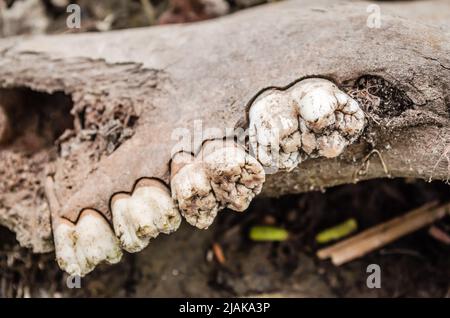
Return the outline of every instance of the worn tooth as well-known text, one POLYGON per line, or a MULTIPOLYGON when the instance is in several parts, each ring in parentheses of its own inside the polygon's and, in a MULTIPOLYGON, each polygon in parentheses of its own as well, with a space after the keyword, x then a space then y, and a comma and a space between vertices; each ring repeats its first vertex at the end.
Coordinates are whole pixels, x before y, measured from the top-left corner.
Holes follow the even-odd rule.
MULTIPOLYGON (((188 223, 201 229, 206 229, 211 225, 219 209, 219 204, 215 197, 208 177, 201 161, 195 161, 186 164, 180 167, 172 164, 172 172, 171 183, 172 197, 177 204, 181 213, 188 223)), ((178 161, 175 155, 174 162, 178 161)))
POLYGON ((306 122, 306 126, 311 130, 317 133, 321 133, 324 128, 330 127, 336 129, 347 137, 351 139, 359 134, 364 129, 364 114, 357 102, 348 95, 339 89, 336 85, 329 81, 324 79, 308 79, 300 82, 298 90, 292 90, 292 95, 295 102, 298 107, 300 117, 306 122))
POLYGON ((147 246, 149 239, 142 239, 137 236, 135 226, 136 222, 130 208, 130 196, 126 194, 116 194, 111 201, 111 207, 114 231, 120 242, 122 248, 129 252, 136 252, 141 250, 147 246))
POLYGON ((274 91, 259 98, 251 107, 249 113, 249 135, 251 149, 256 154, 258 159, 264 167, 277 167, 288 171, 296 167, 305 154, 311 157, 324 156, 329 158, 339 156, 345 147, 356 139, 364 128, 365 123, 364 114, 356 101, 342 91, 333 83, 327 80, 319 78, 309 78, 301 81, 285 91, 274 91))
POLYGON ((364 114, 356 101, 340 90, 336 85, 329 81, 324 79, 308 79, 300 82, 298 90, 293 90, 292 93, 293 98, 298 108, 300 119, 299 119, 302 132, 302 147, 305 152, 312 155, 315 148, 318 155, 330 158, 340 155, 348 144, 356 139, 365 126, 364 114))
POLYGON ((169 233, 175 230, 179 225, 180 218, 178 214, 174 209, 170 196, 169 197, 170 201, 166 199, 169 194, 155 187, 139 187, 134 192, 132 196, 121 194, 115 195, 112 200, 111 208, 113 216, 113 224, 116 235, 119 239, 122 247, 127 251, 132 253, 140 251, 146 247, 151 239, 157 236, 160 232, 169 233), (166 209, 172 204, 172 210, 166 209))
POLYGON ((330 135, 326 136, 320 136, 317 140, 317 146, 319 150, 319 155, 328 158, 332 158, 336 157, 341 154, 349 142, 336 131, 333 131, 330 135))
POLYGON ((265 178, 264 170, 257 160, 246 153, 244 149, 232 141, 222 141, 217 140, 207 142, 202 146, 202 150, 193 161, 193 156, 185 154, 179 156, 189 157, 185 160, 175 157, 173 162, 188 162, 184 164, 172 164, 172 176, 171 181, 172 195, 182 214, 189 223, 200 228, 207 228, 213 221, 219 210, 227 207, 237 211, 245 210, 254 196, 260 192, 265 178))
POLYGON ((311 133, 306 133, 302 134, 302 144, 303 142, 302 149, 309 155, 313 153, 313 152, 317 147, 317 141, 315 136, 311 133))
POLYGON ((301 86, 297 89, 292 90, 291 96, 298 108, 299 116, 306 121, 308 128, 316 131, 320 131, 334 122, 334 113, 337 107, 337 100, 334 94, 334 89, 335 85, 330 82, 324 80, 308 79, 300 83, 301 86))
POLYGON ((81 268, 81 276, 85 275, 91 271, 99 264, 103 262, 110 264, 114 264, 120 261, 122 256, 122 252, 119 246, 119 242, 115 236, 110 226, 101 214, 93 210, 86 210, 82 212, 76 226, 76 232, 75 230, 76 240, 75 249, 77 258, 81 268))
POLYGON ((294 133, 282 140, 280 144, 281 148, 286 155, 290 156, 293 154, 298 154, 298 150, 300 145, 301 145, 301 136, 299 131, 294 132, 294 133))
MULTIPOLYGON (((169 234, 177 230, 181 222, 181 217, 175 206, 169 191, 161 182, 155 180, 143 179, 136 185, 136 188, 133 194, 133 198, 139 198, 146 207, 149 215, 151 214, 152 223, 157 230, 156 235, 160 233, 169 234)), ((143 229, 143 234, 145 235, 145 229, 143 229)))
POLYGON ((138 252, 147 246, 151 238, 157 237, 159 233, 163 233, 168 234, 174 232, 179 226, 181 222, 181 218, 167 189, 159 181, 148 179, 141 179, 137 184, 135 190, 131 196, 124 194, 117 194, 112 199, 111 206, 113 217, 113 223, 115 232, 121 243, 121 245, 127 252, 138 252))
POLYGON ((348 137, 351 141, 358 136, 363 129, 365 124, 364 113, 356 101, 351 98, 343 92, 339 92, 336 97, 341 100, 345 98, 345 103, 341 104, 341 108, 339 113, 336 114, 342 114, 336 121, 336 128, 348 137))
POLYGON ((261 191, 265 178, 265 174, 263 169, 256 159, 249 155, 239 146, 232 141, 214 141, 206 144, 203 148, 203 161, 216 198, 221 204, 221 206, 229 208, 236 211, 243 211, 248 207, 252 199, 261 191))
POLYGON ((62 219, 58 221, 54 220, 55 223, 59 223, 53 226, 53 235, 55 247, 56 260, 60 268, 66 272, 71 275, 81 275, 82 271, 76 255, 76 251, 75 248, 77 240, 77 237, 75 233, 75 225, 69 221, 62 219))
POLYGON ((99 264, 103 262, 111 264, 117 263, 121 259, 122 253, 119 247, 118 242, 111 229, 107 221, 98 212, 91 210, 85 210, 82 213, 76 225, 67 220, 60 218, 53 219, 54 224, 53 230, 56 257, 59 267, 71 275, 84 276, 90 272, 99 264))
POLYGON ((251 150, 263 166, 268 167, 291 170, 296 167, 301 159, 298 155, 298 151, 301 145, 301 139, 297 133, 299 128, 297 115, 293 105, 288 96, 284 92, 274 91, 256 101, 254 105, 250 108, 249 117, 250 121, 249 134, 251 150))

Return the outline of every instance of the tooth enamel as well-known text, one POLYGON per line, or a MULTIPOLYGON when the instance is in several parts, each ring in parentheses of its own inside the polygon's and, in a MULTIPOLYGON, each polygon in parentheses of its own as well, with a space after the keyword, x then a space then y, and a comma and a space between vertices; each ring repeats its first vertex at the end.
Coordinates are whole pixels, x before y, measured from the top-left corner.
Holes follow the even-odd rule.
POLYGON ((239 147, 233 146, 227 146, 217 149, 204 157, 204 162, 208 177, 210 178, 211 184, 217 200, 224 206, 236 211, 242 211, 246 209, 254 197, 261 192, 263 182, 265 181, 265 175, 262 167, 257 160, 247 154, 244 150, 239 147))
POLYGON ((334 131, 330 136, 322 136, 317 139, 317 142, 319 151, 319 155, 323 156, 327 158, 333 158, 341 154, 343 150, 348 143, 338 132, 334 131))
POLYGON ((94 269, 99 264, 103 262, 110 264, 114 264, 119 262, 122 256, 122 253, 118 241, 106 220, 97 212, 90 210, 85 210, 81 215, 76 225, 76 233, 77 237, 76 250, 77 257, 82 266, 82 270, 81 277, 94 269))
POLYGON ((53 233, 55 248, 56 259, 58 264, 61 269, 65 271, 71 275, 81 275, 81 269, 76 256, 75 248, 76 244, 75 225, 67 221, 62 221, 59 225, 55 226, 53 233))
POLYGON ((147 246, 151 238, 157 237, 159 233, 163 233, 168 234, 174 232, 179 226, 181 222, 181 218, 168 191, 161 186, 140 186, 139 183, 131 196, 121 194, 113 198, 112 203, 113 224, 116 234, 120 241, 122 247, 129 252, 138 252, 147 246))
POLYGON ((359 132, 363 130, 364 126, 364 113, 359 107, 356 101, 350 99, 347 103, 341 110, 341 112, 336 112, 336 127, 345 134, 349 136, 351 141, 355 138, 350 136, 356 136, 360 133, 359 132), (338 118, 338 113, 340 115, 338 118))
POLYGON ((143 212, 147 207, 147 213, 151 213, 151 222, 147 223, 154 226, 156 230, 154 233, 154 238, 161 232, 167 234, 174 232, 179 227, 181 220, 181 218, 173 203, 172 199, 169 192, 156 187, 141 187, 136 189, 132 196, 140 199, 143 212))
POLYGON ((314 134, 309 132, 306 132, 302 133, 302 150, 306 152, 309 156, 317 147, 317 142, 316 138, 314 134))
POLYGON ((265 173, 259 162, 233 141, 214 140, 206 142, 195 159, 190 155, 180 153, 178 156, 184 156, 185 165, 173 164, 175 162, 181 162, 183 158, 175 156, 172 165, 172 175, 171 182, 172 196, 177 203, 181 213, 191 225, 204 229, 211 225, 219 210, 227 207, 236 211, 242 211, 246 209, 253 198, 261 191, 265 178, 265 173))
POLYGON ((273 91, 259 98, 251 107, 249 113, 250 145, 257 158, 264 167, 271 167, 275 164, 277 168, 289 171, 296 167, 302 159, 302 153, 312 157, 322 156, 330 158, 340 155, 346 146, 357 138, 364 128, 365 122, 364 114, 357 102, 343 92, 333 83, 324 79, 316 78, 302 80, 285 91, 273 91))
POLYGON ((328 89, 320 88, 316 88, 315 90, 306 93, 298 102, 299 114, 302 118, 308 122, 317 123, 326 118, 334 112, 337 106, 336 99, 332 93, 328 89))
POLYGON ((300 157, 296 155, 301 145, 301 140, 296 134, 298 131, 298 120, 293 105, 289 100, 289 96, 282 92, 275 91, 256 101, 254 105, 250 108, 249 116, 250 122, 249 132, 250 144, 254 153, 263 166, 276 166, 281 168, 290 170, 296 166, 300 162, 300 157))
POLYGON ((95 211, 85 209, 82 213, 76 225, 66 220, 61 220, 54 227, 54 237, 56 258, 59 266, 69 274, 72 275, 84 276, 90 272, 99 264, 105 262, 110 264, 114 264, 120 261, 122 253, 119 247, 118 242, 108 223, 100 214, 95 211))
POLYGON ((299 148, 301 144, 301 137, 300 133, 297 131, 282 141, 281 146, 281 147, 286 154, 292 154, 298 151, 299 148))
POLYGON ((125 196, 114 200, 111 207, 113 220, 113 225, 115 233, 118 238, 123 249, 129 252, 136 252, 141 250, 146 247, 149 241, 149 238, 145 239, 139 238, 136 233, 136 222, 131 212, 129 198, 125 196))
POLYGON ((176 174, 172 178, 171 183, 172 197, 178 204, 181 214, 184 216, 188 223, 201 229, 206 229, 211 225, 219 209, 219 205, 212 190, 211 185, 202 164, 198 162, 187 164, 178 170, 176 174))

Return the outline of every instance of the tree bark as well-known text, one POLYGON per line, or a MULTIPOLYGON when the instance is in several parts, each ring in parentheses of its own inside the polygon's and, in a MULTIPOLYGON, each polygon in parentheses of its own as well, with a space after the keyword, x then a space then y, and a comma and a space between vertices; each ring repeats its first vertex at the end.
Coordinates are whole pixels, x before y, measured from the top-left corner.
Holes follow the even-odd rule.
MULTIPOLYGON (((324 188, 340 184, 381 177, 408 177, 447 180, 449 175, 450 35, 448 27, 448 2, 381 4, 381 28, 367 27, 367 2, 298 0, 278 3, 252 9, 214 20, 194 24, 166 26, 101 33, 11 38, 0 41, 0 87, 6 92, 25 88, 50 94, 63 93, 71 98, 74 128, 58 140, 58 153, 45 164, 37 182, 42 182, 45 175, 54 176, 56 194, 63 207, 60 214, 75 222, 82 208, 91 208, 103 212, 108 218, 109 202, 112 195, 120 191, 130 192, 138 178, 153 177, 169 183, 171 155, 178 149, 174 133, 182 127, 193 133, 201 120, 203 129, 218 128, 214 131, 204 131, 201 137, 192 139, 193 151, 197 152, 203 141, 228 135, 228 128, 247 127, 247 111, 257 96, 268 89, 284 89, 304 78, 319 77, 330 79, 360 102, 369 120, 363 135, 338 158, 306 160, 293 171, 268 175, 262 195, 273 196, 324 188), (110 133, 112 122, 121 126, 118 136, 110 133), (433 6, 424 17, 417 12, 433 6)), ((3 187, 8 190, 0 195, 0 222, 18 233, 19 241, 37 252, 51 250, 50 216, 43 194, 29 206, 44 206, 40 209, 20 209, 17 202, 9 202, 14 188, 3 187)), ((0 151, 12 151, 6 145, 0 151)))

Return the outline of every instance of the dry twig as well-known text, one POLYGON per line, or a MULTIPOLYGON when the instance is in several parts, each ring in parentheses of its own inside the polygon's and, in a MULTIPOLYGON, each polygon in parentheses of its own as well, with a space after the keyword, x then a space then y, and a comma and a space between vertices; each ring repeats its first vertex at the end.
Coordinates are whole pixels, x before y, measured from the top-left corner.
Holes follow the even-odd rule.
POLYGON ((437 202, 430 202, 406 214, 381 224, 375 226, 333 246, 319 250, 317 254, 320 259, 331 258, 333 264, 338 266, 365 255, 370 252, 383 246, 403 236, 413 232, 440 219, 449 214, 450 210, 450 202, 436 207, 437 202))

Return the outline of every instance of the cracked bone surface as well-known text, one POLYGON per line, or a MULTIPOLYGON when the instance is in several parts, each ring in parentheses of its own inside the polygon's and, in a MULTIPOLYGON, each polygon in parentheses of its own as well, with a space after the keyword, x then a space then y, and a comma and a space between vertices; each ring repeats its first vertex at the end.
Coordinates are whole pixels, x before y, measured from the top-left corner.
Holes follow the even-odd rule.
POLYGON ((242 211, 246 209, 253 198, 261 191, 265 176, 262 166, 242 148, 232 141, 206 141, 197 157, 184 153, 180 153, 174 156, 172 164, 172 176, 171 180, 172 196, 177 203, 181 213, 186 219, 188 223, 201 229, 206 229, 211 225, 219 210, 227 208, 237 211, 242 211))
POLYGON ((181 222, 181 217, 173 202, 172 198, 169 191, 160 181, 149 179, 142 179, 138 181, 132 194, 130 195, 122 193, 114 195, 111 201, 111 207, 113 224, 116 235, 119 239, 122 248, 129 252, 136 252, 140 251, 148 245, 150 239, 157 237, 160 233, 169 234, 177 230, 181 222))
POLYGON ((264 167, 273 167, 283 170, 293 170, 304 158, 321 156, 332 158, 340 155, 346 146, 354 141, 360 134, 364 128, 365 120, 363 112, 355 100, 343 92, 333 82, 320 78, 313 78, 303 80, 284 91, 277 90, 268 92, 259 97, 252 105, 249 112, 250 127, 250 147, 264 167))
POLYGON ((84 276, 93 270, 99 264, 104 262, 110 264, 114 264, 119 262, 122 256, 122 252, 119 246, 119 243, 107 221, 97 212, 93 210, 86 210, 81 213, 78 223, 74 224, 69 221, 62 218, 53 221, 53 233, 54 237, 56 257, 59 267, 71 275, 84 276))

